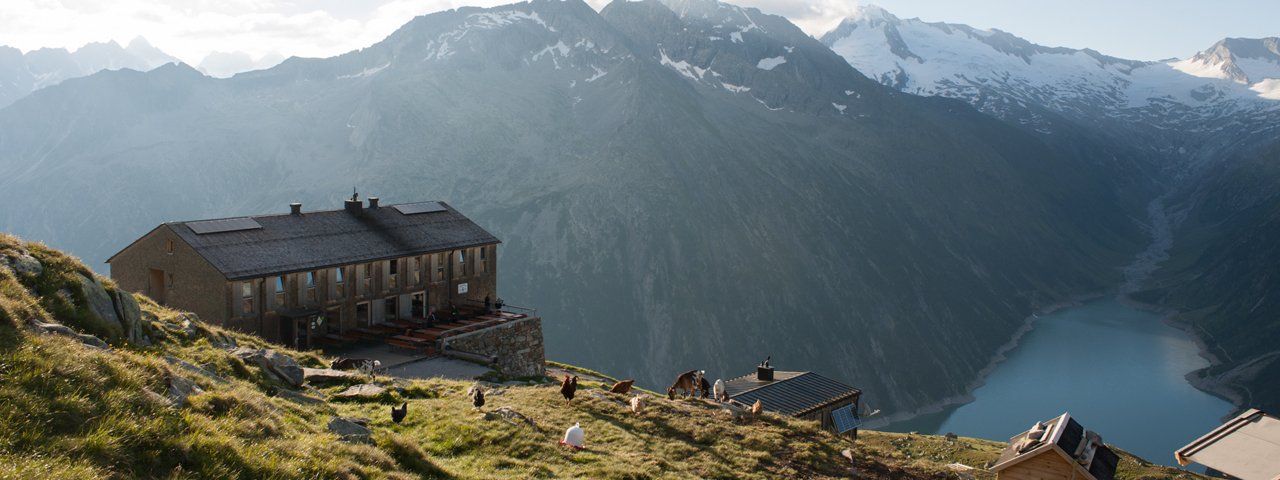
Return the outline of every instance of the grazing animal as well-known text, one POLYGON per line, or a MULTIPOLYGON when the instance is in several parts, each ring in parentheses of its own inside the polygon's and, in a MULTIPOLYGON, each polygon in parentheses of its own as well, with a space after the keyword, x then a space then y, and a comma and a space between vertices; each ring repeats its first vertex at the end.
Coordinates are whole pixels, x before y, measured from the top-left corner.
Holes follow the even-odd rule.
POLYGON ((624 395, 628 393, 634 384, 634 380, 629 380, 620 381, 614 384, 610 390, 611 393, 624 394, 624 395))
POLYGON ((644 396, 636 396, 631 399, 630 403, 630 407, 633 413, 637 415, 641 414, 645 405, 644 396))
POLYGON ((728 401, 728 395, 727 395, 725 382, 721 379, 717 379, 713 387, 713 394, 715 401, 720 402, 724 402, 728 401))
POLYGON ((699 393, 698 397, 702 399, 707 399, 710 395, 711 390, 711 386, 708 380, 704 377, 700 378, 699 387, 699 393))
POLYGON ((391 415, 393 422, 398 424, 402 422, 405 418, 407 414, 407 401, 401 405, 398 409, 395 407, 391 407, 391 415))
POLYGON ((695 382, 695 376, 698 370, 692 370, 678 376, 674 383, 667 391, 669 399, 674 400, 676 395, 676 390, 682 390, 686 396, 691 396, 699 384, 695 382))
POLYGON ((330 365, 330 368, 338 370, 350 370, 371 369, 369 366, 376 368, 381 365, 381 361, 365 358, 351 358, 344 357, 333 360, 330 365))
POLYGON ((484 406, 485 402, 485 397, 483 391, 483 389, 477 386, 478 387, 473 387, 472 394, 472 402, 475 409, 480 410, 484 406))
POLYGON ((753 417, 758 417, 763 410, 763 405, 761 400, 758 398, 751 408, 750 411, 753 417))
POLYGON ((577 387, 577 376, 570 377, 567 373, 561 387, 560 392, 567 402, 571 401, 574 398, 577 387))

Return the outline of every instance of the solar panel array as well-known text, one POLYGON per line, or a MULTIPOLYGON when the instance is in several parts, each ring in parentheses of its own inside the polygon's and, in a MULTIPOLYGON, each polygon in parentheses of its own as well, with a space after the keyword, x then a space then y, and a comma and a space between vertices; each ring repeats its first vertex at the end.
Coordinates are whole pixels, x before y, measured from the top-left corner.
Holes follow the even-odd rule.
POLYGON ((836 409, 831 412, 832 418, 838 433, 842 434, 859 427, 862 423, 861 419, 856 417, 853 411, 853 403, 836 409))
POLYGON ((417 203, 396 205, 393 207, 402 214, 407 215, 440 212, 446 211, 446 208, 440 202, 421 202, 417 203))
POLYGON ((252 218, 245 217, 239 218, 213 220, 193 222, 188 222, 187 225, 193 232, 199 235, 249 230, 254 230, 263 228, 257 221, 252 218))

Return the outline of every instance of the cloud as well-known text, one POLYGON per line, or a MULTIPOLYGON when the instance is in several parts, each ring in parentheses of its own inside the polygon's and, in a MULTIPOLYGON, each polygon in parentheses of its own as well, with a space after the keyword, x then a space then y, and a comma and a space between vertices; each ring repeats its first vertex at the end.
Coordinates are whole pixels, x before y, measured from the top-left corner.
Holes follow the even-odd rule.
MULTIPOLYGON (((192 65, 197 65, 212 52, 242 52, 254 58, 275 55, 316 57, 331 56, 371 45, 384 38, 416 16, 463 6, 487 7, 510 3, 510 0, 379 0, 356 2, 345 0, 174 0, 162 2, 151 0, 0 0, 0 43, 27 51, 43 47, 77 48, 87 43, 113 40, 123 45, 138 35, 146 37, 152 44, 192 65)), ((807 32, 816 36, 831 28, 854 9, 854 4, 847 0, 739 0, 736 4, 758 8, 767 13, 786 16, 807 32)), ((602 9, 609 0, 586 0, 596 9, 602 9)))

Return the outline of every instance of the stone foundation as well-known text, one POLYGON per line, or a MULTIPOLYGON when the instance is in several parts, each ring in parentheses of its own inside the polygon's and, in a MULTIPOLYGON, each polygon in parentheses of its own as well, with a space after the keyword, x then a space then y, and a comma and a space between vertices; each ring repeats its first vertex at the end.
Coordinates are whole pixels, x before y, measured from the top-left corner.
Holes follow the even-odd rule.
POLYGON ((502 374, 517 377, 545 375, 545 358, 541 320, 538 316, 510 321, 493 327, 449 337, 442 340, 442 347, 447 350, 453 350, 497 358, 493 367, 502 374))

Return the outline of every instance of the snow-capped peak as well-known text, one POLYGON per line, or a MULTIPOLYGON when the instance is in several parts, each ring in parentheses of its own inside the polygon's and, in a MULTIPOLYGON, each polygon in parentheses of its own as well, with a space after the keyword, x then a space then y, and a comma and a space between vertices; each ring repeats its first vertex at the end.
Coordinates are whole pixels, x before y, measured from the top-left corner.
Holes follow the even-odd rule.
POLYGON ((1227 79, 1243 85, 1250 85, 1260 83, 1268 79, 1280 79, 1280 38, 1271 37, 1259 39, 1230 38, 1217 42, 1211 47, 1186 60, 1176 61, 1169 63, 1175 69, 1197 77, 1227 79))

